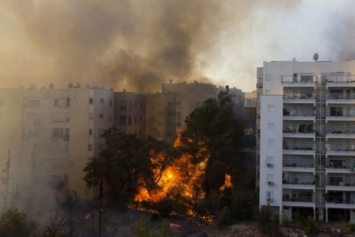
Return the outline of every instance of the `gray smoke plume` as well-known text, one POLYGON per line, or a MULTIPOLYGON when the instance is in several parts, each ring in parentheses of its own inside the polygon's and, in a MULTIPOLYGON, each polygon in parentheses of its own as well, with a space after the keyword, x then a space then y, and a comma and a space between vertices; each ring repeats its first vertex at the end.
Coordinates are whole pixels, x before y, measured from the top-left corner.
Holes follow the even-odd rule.
POLYGON ((255 89, 255 68, 261 65, 263 61, 296 59, 302 61, 310 60, 315 52, 319 53, 321 60, 342 60, 353 59, 353 49, 351 29, 355 22, 353 15, 349 10, 355 6, 352 0, 324 4, 322 0, 303 1, 259 0, 244 1, 240 0, 130 0, 70 0, 66 1, 48 0, 0 0, 0 79, 3 86, 38 84, 45 86, 52 82, 58 87, 66 86, 68 82, 111 87, 117 90, 125 89, 129 91, 148 92, 159 90, 161 82, 176 81, 208 81, 222 85, 227 84, 250 90, 255 89))
MULTIPOLYGON (((24 55, 24 63, 28 63, 33 66, 27 69, 26 78, 29 83, 34 83, 41 80, 54 80, 62 84, 73 82, 110 86, 116 89, 124 89, 143 92, 153 91, 160 87, 161 83, 171 79, 175 81, 204 80, 204 77, 198 69, 197 56, 200 52, 209 48, 215 43, 226 24, 232 19, 228 17, 228 8, 232 7, 230 2, 226 2, 198 0, 193 1, 187 0, 137 0, 133 1, 119 0, 106 1, 84 0, 62 1, 44 0, 16 0, 6 5, 15 18, 13 24, 22 31, 18 40, 25 43, 29 55, 24 55)), ((17 80, 25 76, 15 72, 17 80)))

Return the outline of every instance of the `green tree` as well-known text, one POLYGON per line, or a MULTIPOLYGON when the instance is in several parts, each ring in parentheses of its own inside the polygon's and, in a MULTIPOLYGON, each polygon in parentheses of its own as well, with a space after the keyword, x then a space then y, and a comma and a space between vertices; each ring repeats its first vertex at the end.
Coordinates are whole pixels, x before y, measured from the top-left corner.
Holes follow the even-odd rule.
POLYGON ((200 162, 206 162, 205 176, 203 182, 203 188, 207 195, 213 191, 218 191, 225 181, 225 174, 231 175, 234 186, 240 188, 243 184, 243 180, 245 161, 242 151, 243 151, 244 121, 236 112, 233 96, 229 92, 228 86, 225 90, 220 92, 216 98, 207 99, 202 106, 197 108, 186 118, 185 122, 187 127, 181 136, 183 146, 181 148, 192 156, 191 162, 199 163, 200 162))
POLYGON ((37 224, 32 220, 23 212, 21 212, 16 209, 6 211, 4 214, 1 215, 0 222, 0 236, 5 237, 12 237, 16 236, 27 237, 31 237, 36 236, 37 224))

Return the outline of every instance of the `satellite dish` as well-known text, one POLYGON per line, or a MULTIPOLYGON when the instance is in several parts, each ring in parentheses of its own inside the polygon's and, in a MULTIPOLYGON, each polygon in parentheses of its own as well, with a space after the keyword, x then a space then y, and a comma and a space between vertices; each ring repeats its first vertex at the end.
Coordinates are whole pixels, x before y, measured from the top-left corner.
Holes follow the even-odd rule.
POLYGON ((68 88, 72 88, 73 87, 73 83, 68 83, 68 88))
POLYGON ((317 61, 319 57, 318 53, 315 53, 313 56, 314 61, 317 61))
POLYGON ((49 86, 50 89, 53 89, 54 88, 54 84, 52 83, 50 83, 49 86))

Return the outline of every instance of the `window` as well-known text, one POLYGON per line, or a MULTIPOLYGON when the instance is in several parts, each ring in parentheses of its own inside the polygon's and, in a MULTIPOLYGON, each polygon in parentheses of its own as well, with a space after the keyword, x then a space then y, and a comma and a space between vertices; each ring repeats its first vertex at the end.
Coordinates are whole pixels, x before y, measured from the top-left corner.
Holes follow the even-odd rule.
POLYGON ((101 118, 105 117, 103 115, 103 113, 100 113, 99 117, 101 118))
POLYGON ((266 81, 271 81, 271 74, 266 74, 266 81))
POLYGON ((121 101, 120 104, 120 110, 123 111, 127 111, 128 107, 127 105, 127 101, 121 101))
POLYGON ((104 103, 104 98, 100 98, 100 103, 104 104, 102 103, 104 103))
POLYGON ((66 105, 68 109, 70 106, 70 98, 67 98, 66 101, 66 105))
POLYGON ((272 191, 268 191, 267 194, 267 200, 268 202, 272 202, 274 197, 274 192, 272 191))
POLYGON ((271 139, 269 139, 268 142, 268 147, 275 147, 275 140, 271 139))
POLYGON ((34 108, 39 107, 40 103, 39 104, 39 100, 29 100, 29 107, 30 107, 34 108))
POLYGON ((330 116, 343 116, 343 108, 341 107, 331 107, 330 110, 330 116))
POLYGON ((266 162, 267 166, 271 168, 272 166, 273 168, 274 162, 274 157, 270 156, 267 156, 266 158, 266 162))
POLYGON ((268 112, 275 112, 275 105, 268 105, 268 112))
POLYGON ((89 100, 89 104, 93 104, 94 100, 94 99, 90 97, 89 100))
POLYGON ((58 99, 54 99, 53 104, 53 106, 57 108, 61 107, 60 104, 60 100, 58 99))
POLYGON ((92 135, 93 130, 91 129, 89 129, 88 132, 89 135, 92 135))
POLYGON ((65 141, 69 141, 69 129, 61 128, 53 128, 52 135, 52 140, 56 141, 61 140, 65 141))
POLYGON ((269 182, 273 182, 274 180, 274 174, 267 174, 267 181, 269 182))
POLYGON ((92 151, 93 149, 93 145, 92 144, 88 144, 88 151, 92 151))
POLYGON ((127 123, 127 116, 125 115, 121 115, 120 118, 120 125, 126 125, 127 123))
POLYGON ((132 124, 132 120, 131 116, 128 116, 128 125, 131 125, 132 124))
POLYGON ((111 108, 112 105, 112 99, 110 99, 109 104, 111 108))
POLYGON ((94 116, 93 117, 93 113, 89 113, 89 119, 92 120, 94 116))
POLYGON ((268 123, 268 130, 270 131, 274 131, 275 129, 275 123, 268 123))
POLYGON ((181 122, 177 122, 177 127, 181 127, 181 122))

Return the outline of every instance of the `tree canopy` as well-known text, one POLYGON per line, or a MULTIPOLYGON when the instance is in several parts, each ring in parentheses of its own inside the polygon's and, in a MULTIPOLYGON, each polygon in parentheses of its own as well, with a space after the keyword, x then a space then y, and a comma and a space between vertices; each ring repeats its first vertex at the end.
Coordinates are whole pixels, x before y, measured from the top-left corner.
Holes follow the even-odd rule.
POLYGON ((217 98, 212 98, 205 101, 203 105, 197 108, 185 119, 186 127, 181 136, 184 150, 192 155, 193 162, 206 162, 206 166, 205 175, 203 183, 203 188, 207 194, 220 188, 224 183, 226 174, 231 175, 234 186, 241 185, 240 179, 243 174, 244 166, 245 162, 242 154, 243 148, 244 122, 236 112, 233 101, 233 96, 229 93, 228 86, 225 90, 220 92, 217 98))
POLYGON ((164 169, 169 163, 173 149, 166 144, 150 137, 137 137, 136 135, 123 133, 115 128, 111 128, 104 131, 102 136, 105 140, 105 147, 99 153, 97 157, 91 157, 84 169, 86 173, 84 179, 89 189, 101 183, 108 189, 111 198, 122 198, 126 200, 132 200, 137 193, 141 185, 145 185, 148 190, 154 189, 157 182, 156 177, 153 173, 153 170, 164 169), (164 153, 163 158, 156 155, 159 153, 164 153), (145 182, 142 184, 142 179, 145 182), (158 156, 160 159, 156 160, 158 156))

